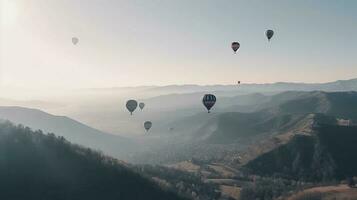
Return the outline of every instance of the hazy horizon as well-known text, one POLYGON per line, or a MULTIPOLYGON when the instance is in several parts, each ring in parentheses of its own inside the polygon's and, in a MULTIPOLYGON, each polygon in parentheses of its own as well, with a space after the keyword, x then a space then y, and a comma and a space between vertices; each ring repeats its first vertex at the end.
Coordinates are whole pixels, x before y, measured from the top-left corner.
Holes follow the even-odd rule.
POLYGON ((312 2, 278 1, 269 4, 258 1, 227 1, 223 2, 209 1, 117 1, 111 0, 103 2, 96 0, 87 1, 79 0, 67 0, 63 1, 47 0, 28 1, 22 0, 1 0, 1 82, 3 87, 14 87, 40 89, 59 88, 63 89, 120 87, 152 85, 158 86, 191 84, 206 85, 227 85, 234 84, 239 80, 245 83, 302 82, 317 83, 348 79, 357 77, 357 62, 352 54, 357 51, 357 42, 354 38, 357 33, 355 23, 357 16, 355 10, 357 1, 316 1, 312 2), (240 49, 235 56, 230 47, 231 41, 238 41, 242 44, 240 49), (276 32, 271 42, 266 41, 264 31, 270 28, 276 32), (71 43, 71 37, 78 37, 80 42, 76 46, 71 43))
POLYGON ((0 200, 26 199, 87 200, 254 200, 305 199, 336 200, 357 199, 357 80, 357 0, 225 0, 0 0, 0 178, 0 200))

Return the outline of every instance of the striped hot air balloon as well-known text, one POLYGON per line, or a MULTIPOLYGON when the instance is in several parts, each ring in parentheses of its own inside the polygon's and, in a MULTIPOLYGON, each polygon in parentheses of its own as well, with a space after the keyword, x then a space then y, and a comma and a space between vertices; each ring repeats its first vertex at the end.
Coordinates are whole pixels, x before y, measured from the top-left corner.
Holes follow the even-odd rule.
POLYGON ((205 106, 208 111, 209 114, 210 112, 210 110, 214 105, 216 101, 216 97, 212 94, 205 94, 202 100, 203 105, 205 106))

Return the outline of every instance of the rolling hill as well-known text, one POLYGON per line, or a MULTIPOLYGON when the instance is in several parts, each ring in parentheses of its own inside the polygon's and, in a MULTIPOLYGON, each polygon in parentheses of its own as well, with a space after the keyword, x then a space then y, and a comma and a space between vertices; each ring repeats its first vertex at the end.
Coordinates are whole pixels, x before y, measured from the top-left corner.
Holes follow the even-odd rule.
POLYGON ((357 92, 326 92, 316 91, 314 92, 308 92, 304 93, 296 98, 286 101, 282 102, 278 105, 270 109, 271 112, 276 112, 294 114, 319 113, 321 113, 340 118, 349 119, 357 119, 357 113, 356 115, 357 107, 357 92))
POLYGON ((261 103, 253 102, 251 112, 222 112, 212 113, 211 116, 203 116, 203 114, 196 114, 171 126, 178 126, 184 122, 186 129, 190 128, 196 130, 195 136, 204 136, 212 143, 225 143, 229 142, 234 143, 238 140, 257 135, 267 133, 270 135, 285 132, 290 129, 301 120, 310 114, 320 113, 336 117, 340 119, 349 119, 353 120, 357 119, 357 92, 333 92, 329 93, 325 92, 316 91, 312 92, 285 92, 270 96, 259 96, 265 98, 261 103), (252 108, 261 108, 256 111, 252 108))
POLYGON ((355 159, 357 155, 357 149, 356 145, 357 139, 357 126, 340 126, 333 123, 327 124, 325 120, 324 123, 319 123, 314 129, 314 133, 311 135, 297 135, 289 142, 276 148, 271 151, 264 154, 249 162, 246 166, 253 173, 265 176, 277 175, 290 178, 312 181, 317 181, 337 179, 340 180, 357 175, 357 163, 355 159))
MULTIPOLYGON (((212 143, 244 143, 244 141, 251 139, 257 136, 261 137, 264 135, 272 135, 281 133, 290 129, 298 122, 306 116, 304 115, 297 115, 281 114, 271 115, 270 113, 260 112, 256 112, 252 113, 225 113, 221 114, 217 117, 215 121, 217 129, 211 133, 207 137, 207 142, 212 143)), ((208 134, 204 131, 200 131, 196 134, 208 134)), ((211 126, 215 122, 210 122, 211 126)))
POLYGON ((194 158, 207 160, 220 158, 225 159, 229 162, 233 160, 229 156, 236 158, 238 153, 244 159, 239 163, 244 163, 263 153, 270 151, 289 141, 294 135, 303 133, 310 134, 314 120, 318 118, 327 122, 334 122, 342 119, 355 121, 357 96, 357 92, 327 92, 315 91, 311 92, 289 91, 269 96, 256 94, 244 96, 243 100, 239 101, 239 96, 225 98, 224 101, 229 101, 232 106, 236 102, 238 104, 250 107, 250 112, 220 112, 216 110, 209 114, 202 112, 175 120, 167 125, 167 127, 173 127, 174 130, 166 134, 168 142, 152 150, 152 155, 145 154, 144 158, 155 160, 159 157, 161 158, 160 163, 175 161, 186 159, 194 158), (259 101, 252 101, 248 96, 262 99, 259 101))
POLYGON ((122 137, 105 133, 92 128, 70 118, 62 116, 55 116, 36 109, 31 109, 20 107, 0 107, 0 119, 8 120, 16 124, 22 124, 33 129, 40 129, 46 132, 56 133, 56 135, 65 137, 65 138, 74 143, 80 144, 91 148, 100 150, 109 155, 122 159, 127 159, 131 152, 138 150, 135 144, 132 140, 122 137))

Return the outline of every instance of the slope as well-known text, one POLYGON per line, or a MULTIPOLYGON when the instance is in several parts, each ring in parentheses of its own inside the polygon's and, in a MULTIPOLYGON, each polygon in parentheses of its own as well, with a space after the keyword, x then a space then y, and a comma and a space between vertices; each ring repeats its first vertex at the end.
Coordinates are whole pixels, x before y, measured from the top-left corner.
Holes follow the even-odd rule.
POLYGON ((258 157, 247 164, 246 167, 256 174, 267 176, 278 175, 296 179, 300 179, 312 181, 319 181, 329 179, 343 179, 348 176, 357 176, 357 163, 355 159, 357 155, 357 146, 355 145, 357 141, 357 126, 340 126, 333 123, 317 123, 314 134, 310 135, 296 135, 290 142, 258 157))
POLYGON ((14 123, 28 126, 33 129, 40 129, 46 132, 50 132, 55 133, 60 136, 63 136, 70 141, 76 143, 87 146, 91 148, 98 149, 106 153, 121 159, 126 159, 129 152, 134 151, 133 146, 134 142, 126 138, 105 133, 90 127, 64 116, 55 116, 36 109, 31 109, 20 107, 0 107, 0 119, 8 120, 14 123))
POLYGON ((53 134, 45 135, 39 131, 33 132, 28 128, 24 128, 20 126, 16 127, 9 123, 0 123, 0 189, 1 187, 0 199, 11 199, 15 200, 26 199, 30 200, 41 199, 52 199, 61 200, 68 199, 85 200, 110 199, 133 200, 140 200, 144 199, 153 200, 182 199, 171 192, 165 192, 152 182, 144 178, 122 165, 116 160, 86 148, 71 144, 62 137, 57 137, 53 134))
POLYGON ((352 119, 357 119, 357 112, 356 114, 357 106, 357 92, 329 92, 331 93, 323 92, 308 92, 307 95, 285 102, 279 105, 279 111, 283 113, 292 113, 290 114, 299 113, 323 113, 341 118, 352 119))

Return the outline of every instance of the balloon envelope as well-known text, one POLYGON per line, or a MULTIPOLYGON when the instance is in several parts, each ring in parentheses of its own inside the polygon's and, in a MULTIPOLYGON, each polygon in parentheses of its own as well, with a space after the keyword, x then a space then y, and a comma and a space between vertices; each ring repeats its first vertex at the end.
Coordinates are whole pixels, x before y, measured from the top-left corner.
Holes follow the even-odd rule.
POLYGON ((150 121, 145 121, 144 123, 144 127, 147 132, 152 126, 152 122, 150 121))
POLYGON ((134 111, 137 107, 138 104, 136 100, 128 100, 126 104, 126 107, 131 114, 133 113, 131 112, 135 112, 134 111))
POLYGON ((274 35, 274 31, 272 30, 267 30, 265 34, 266 34, 266 37, 268 38, 269 42, 270 40, 273 36, 274 35))
POLYGON ((79 39, 77 37, 73 37, 72 40, 72 42, 75 46, 79 41, 79 39))
POLYGON ((142 110, 145 106, 145 104, 141 102, 140 104, 139 102, 139 108, 142 110))
POLYGON ((216 97, 212 94, 205 94, 202 100, 203 105, 205 106, 208 111, 209 114, 210 112, 210 110, 214 105, 216 101, 216 97))
POLYGON ((236 42, 232 42, 231 46, 232 50, 236 53, 236 52, 240 47, 240 43, 236 42))

